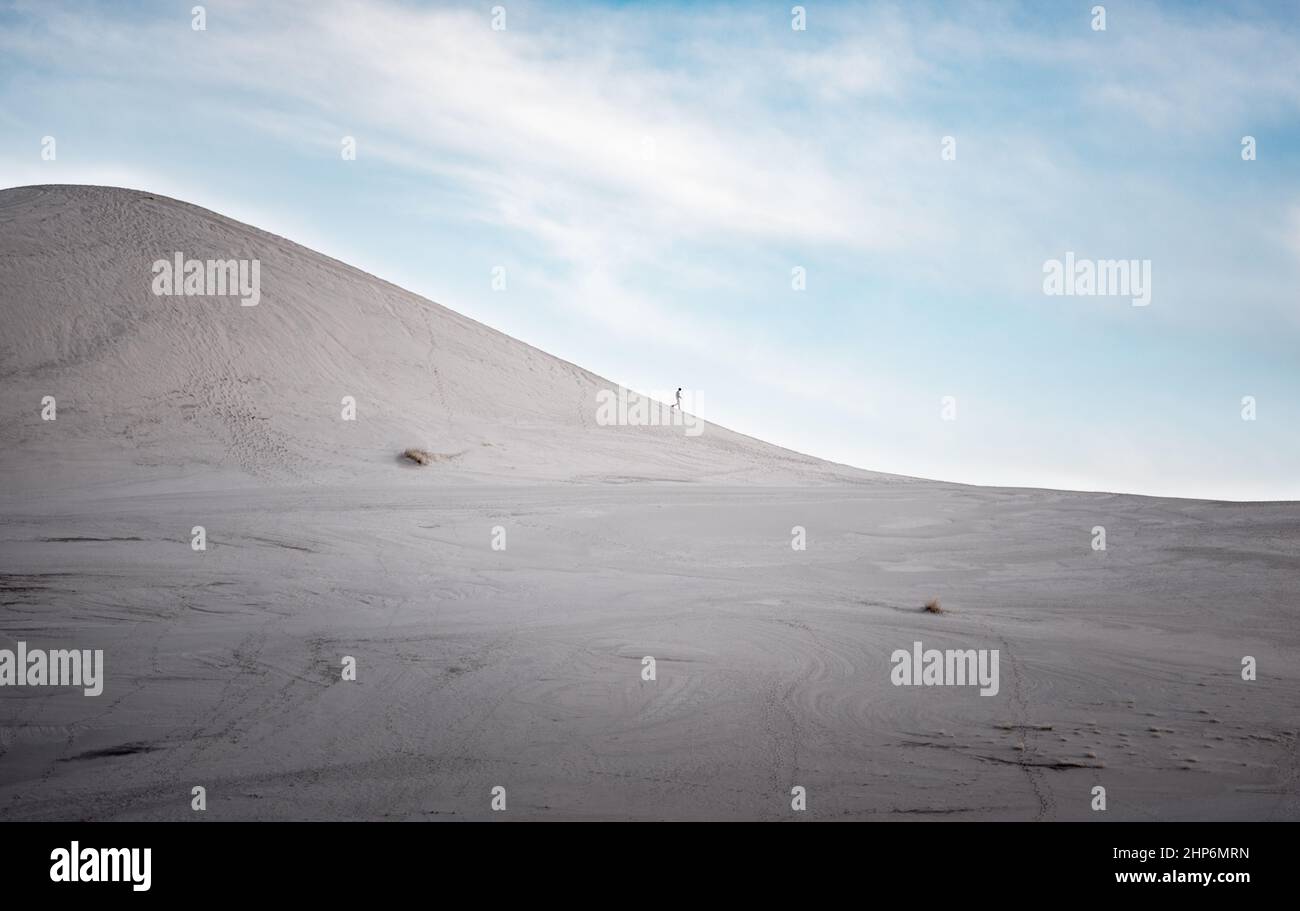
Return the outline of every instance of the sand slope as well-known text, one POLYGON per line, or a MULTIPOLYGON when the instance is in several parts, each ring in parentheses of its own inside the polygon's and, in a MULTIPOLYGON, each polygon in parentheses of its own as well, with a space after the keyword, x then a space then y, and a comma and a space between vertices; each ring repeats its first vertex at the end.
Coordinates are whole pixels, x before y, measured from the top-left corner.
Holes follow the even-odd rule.
POLYGON ((55 186, 0 191, 0 276, 6 325, 0 367, 9 394, 0 405, 4 447, 0 467, 10 485, 58 490, 87 480, 156 479, 208 467, 277 482, 393 480, 428 484, 433 478, 589 481, 650 479, 718 483, 797 483, 870 478, 870 474, 818 461, 711 425, 696 438, 655 427, 596 427, 597 392, 614 384, 401 289, 282 239, 183 202, 122 189, 55 186), (161 297, 153 294, 151 264, 177 251, 192 259, 258 259, 261 264, 261 303, 245 308, 233 297, 161 297), (400 477, 385 471, 408 445, 444 455, 436 471, 400 477), (61 416, 57 435, 34 421, 42 395, 55 395, 61 416), (358 421, 340 421, 342 396, 356 398, 358 421))

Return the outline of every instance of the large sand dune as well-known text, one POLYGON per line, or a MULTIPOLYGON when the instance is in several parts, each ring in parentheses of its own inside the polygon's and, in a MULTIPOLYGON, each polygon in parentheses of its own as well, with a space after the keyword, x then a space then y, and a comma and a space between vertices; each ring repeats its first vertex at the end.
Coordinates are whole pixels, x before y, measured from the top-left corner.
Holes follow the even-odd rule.
POLYGON ((107 675, 100 697, 60 688, 0 688, 0 818, 192 819, 191 787, 208 788, 207 818, 488 818, 491 788, 507 788, 506 818, 1299 819, 1297 733, 1300 723, 1300 504, 1233 504, 1049 491, 978 488, 886 476, 822 462, 709 425, 695 438, 676 428, 596 426, 596 394, 611 383, 306 248, 181 202, 125 190, 35 186, 0 192, 0 479, 0 646, 103 648, 107 675), (178 250, 193 258, 259 258, 262 301, 154 296, 149 264, 178 250), (999 649, 1001 689, 892 686, 890 654, 921 639, 927 647, 999 649), (396 460, 412 444, 446 457, 420 469, 396 460), (357 398, 358 420, 339 420, 341 396, 357 398), (790 790, 807 788, 807 813, 792 812, 790 790), (1258 680, 1241 680, 1242 656, 1258 659, 1258 680), (341 680, 342 656, 357 658, 358 680, 341 680), (1107 788, 1106 812, 1089 809, 1095 785, 1107 788), (190 549, 194 525, 206 527, 208 550, 190 549), (57 421, 40 420, 45 395, 57 398, 57 421), (807 528, 807 550, 790 548, 794 525, 807 528), (642 680, 642 657, 656 657, 657 680, 642 680), (1095 525, 1107 527, 1107 550, 1091 549, 1095 525), (496 526, 507 533, 506 550, 491 549, 496 526), (946 613, 919 611, 935 595, 946 613))
POLYGON ((660 428, 596 426, 597 394, 615 384, 371 276, 272 235, 179 201, 120 189, 54 186, 0 192, 0 274, 6 329, 0 363, 8 393, 2 405, 6 446, 0 468, 11 485, 55 489, 82 482, 188 475, 201 465, 273 482, 368 482, 428 484, 435 480, 554 481, 662 480, 725 483, 781 483, 868 479, 870 474, 808 458, 711 425, 697 436, 659 432, 660 428), (151 264, 178 251, 188 259, 258 259, 261 265, 261 301, 244 308, 235 297, 172 297, 153 294, 151 264), (436 471, 400 476, 389 470, 396 455, 411 445, 444 455, 436 471), (58 434, 31 422, 31 402, 49 394, 59 401, 58 434), (342 396, 356 398, 358 421, 340 421, 342 396))

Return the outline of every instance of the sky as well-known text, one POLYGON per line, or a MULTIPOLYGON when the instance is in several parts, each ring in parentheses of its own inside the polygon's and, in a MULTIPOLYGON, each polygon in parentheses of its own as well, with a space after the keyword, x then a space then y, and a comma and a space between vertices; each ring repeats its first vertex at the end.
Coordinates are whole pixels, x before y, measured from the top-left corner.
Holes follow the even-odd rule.
POLYGON ((868 469, 970 483, 1229 499, 1300 499, 1300 7, 1298 3, 1092 2, 802 3, 804 29, 795 29, 794 3, 626 3, 206 2, 200 31, 190 3, 0 2, 0 187, 59 182, 125 186, 181 198, 279 234, 386 279, 628 387, 649 392, 686 387, 701 417, 799 451, 868 469), (1044 293, 1044 267, 1072 253, 1076 259, 1149 262, 1150 304, 1134 307, 1130 295, 1063 296, 1044 293))

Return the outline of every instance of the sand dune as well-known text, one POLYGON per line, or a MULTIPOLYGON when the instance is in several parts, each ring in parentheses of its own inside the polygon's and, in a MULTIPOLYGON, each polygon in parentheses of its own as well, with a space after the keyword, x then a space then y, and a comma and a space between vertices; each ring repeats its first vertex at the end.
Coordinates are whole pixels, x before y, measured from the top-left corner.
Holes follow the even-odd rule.
POLYGON ((0 817, 15 819, 192 819, 191 787, 208 789, 207 818, 489 819, 492 787, 508 789, 507 818, 1006 819, 1297 819, 1297 731, 1300 726, 1300 504, 1233 504, 1049 491, 978 488, 887 476, 825 463, 711 425, 693 439, 677 428, 596 426, 598 377, 343 264, 194 206, 146 194, 104 188, 34 187, 0 192, 0 291, 4 324, 0 426, 0 643, 104 649, 105 693, 93 699, 64 688, 0 688, 0 817), (157 296, 150 291, 150 264, 179 250, 190 256, 260 260, 261 301, 157 296), (997 696, 966 687, 894 686, 890 655, 918 641, 937 649, 998 649, 1002 660, 997 696), (446 456, 424 467, 402 465, 397 454, 412 445, 446 456), (357 398, 358 420, 339 420, 341 396, 357 398), (57 397, 57 421, 40 420, 44 395, 57 397), (792 787, 807 788, 807 811, 791 810, 792 787), (1258 660, 1258 680, 1241 679, 1242 657, 1258 660), (206 528, 207 551, 190 548, 193 526, 206 528), (807 550, 791 548, 793 526, 807 529, 807 550), (343 656, 356 658, 357 680, 342 680, 343 656), (1107 810, 1092 810, 1093 787, 1106 787, 1107 810), (1106 551, 1091 548, 1096 525, 1107 527, 1106 551), (644 657, 655 657, 656 680, 642 679, 644 657), (920 611, 935 596, 945 613, 920 611))
POLYGON ((616 385, 417 296, 278 237, 173 199, 119 189, 80 187, 31 187, 0 192, 0 286, 4 287, 6 331, 3 351, 5 449, 0 467, 12 485, 59 490, 92 476, 98 482, 187 474, 200 465, 272 482, 386 481, 426 485, 434 480, 553 481, 662 480, 725 483, 800 483, 869 479, 871 474, 815 460, 711 425, 694 438, 649 427, 596 427, 597 394, 616 385), (258 259, 262 297, 256 306, 244 308, 236 298, 155 296, 151 264, 179 251, 192 260, 258 259), (413 445, 443 455, 437 472, 401 475, 388 471, 398 453, 413 445), (59 434, 40 434, 31 422, 32 403, 53 394, 59 406, 59 434), (357 400, 357 422, 339 420, 344 395, 357 400))

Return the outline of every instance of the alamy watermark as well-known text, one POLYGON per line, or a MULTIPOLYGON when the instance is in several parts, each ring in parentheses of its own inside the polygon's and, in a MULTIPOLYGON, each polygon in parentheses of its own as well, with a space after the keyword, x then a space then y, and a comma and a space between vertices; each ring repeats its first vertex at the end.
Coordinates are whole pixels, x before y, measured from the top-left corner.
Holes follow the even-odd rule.
POLYGON ((684 427, 686 436, 699 436, 704 431, 704 422, 691 412, 698 407, 700 395, 698 391, 687 392, 680 388, 673 392, 654 392, 647 396, 629 390, 620 386, 617 390, 603 389, 597 393, 596 423, 600 426, 665 426, 684 427))
POLYGON ((999 691, 999 651, 986 649, 947 649, 924 649, 921 641, 914 641, 912 650, 898 649, 891 654, 891 682, 896 686, 980 686, 980 696, 995 696, 999 691))
POLYGON ((81 848, 78 841, 71 841, 69 848, 57 848, 49 854, 51 859, 50 880, 57 883, 131 883, 133 891, 142 892, 149 891, 151 887, 151 848, 81 848))
POLYGON ((1133 307, 1145 307, 1151 302, 1151 263, 1150 259, 1136 260, 1076 260, 1073 252, 1066 252, 1064 261, 1052 259, 1043 263, 1043 292, 1050 296, 1113 296, 1130 297, 1133 307))
POLYGON ((99 696, 103 690, 103 651, 84 649, 28 649, 26 642, 18 641, 16 650, 0 649, 0 686, 57 686, 82 687, 85 696, 99 696))
POLYGON ((182 252, 176 251, 172 260, 159 259, 152 264, 153 275, 152 290, 155 296, 233 296, 241 298, 241 306, 252 307, 260 303, 260 260, 211 260, 187 259, 182 252))

